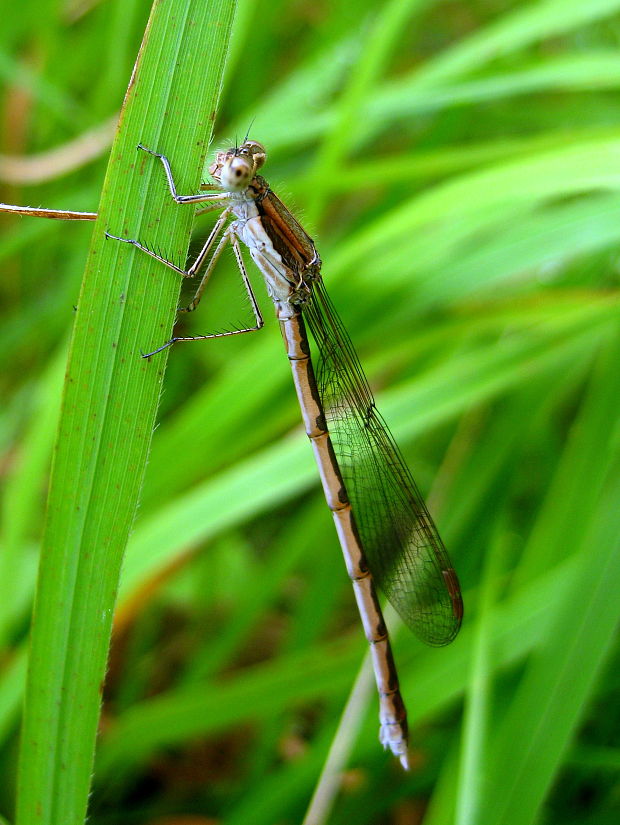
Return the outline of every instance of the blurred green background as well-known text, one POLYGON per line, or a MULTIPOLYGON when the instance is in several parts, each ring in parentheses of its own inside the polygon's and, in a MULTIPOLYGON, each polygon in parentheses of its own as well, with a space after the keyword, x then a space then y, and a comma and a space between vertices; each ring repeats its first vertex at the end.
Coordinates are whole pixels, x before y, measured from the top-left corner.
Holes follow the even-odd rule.
MULTIPOLYGON (((620 809, 617 621, 620 613, 618 402, 620 398, 619 258, 620 222, 620 0, 418 2, 247 2, 239 2, 213 150, 249 133, 269 148, 265 175, 318 242, 326 284, 356 345, 378 401, 430 505, 461 579, 467 616, 460 637, 447 649, 427 650, 403 629, 393 643, 411 719, 412 771, 406 776, 377 743, 376 699, 371 694, 331 812, 318 822, 410 824, 615 823, 620 809)), ((268 324, 260 334, 175 347, 171 354, 142 500, 127 553, 105 696, 89 817, 94 824, 301 823, 365 648, 335 534, 303 432, 280 336, 257 273, 249 269, 268 324)), ((0 256, 2 392, 0 419, 2 498, 0 733, 0 813, 11 818, 27 633, 66 351, 92 226, 1 216, 0 256)), ((112 133, 150 7, 144 0, 97 2, 26 0, 4 17, 0 37, 0 201, 63 208, 96 209, 112 133)), ((232 259, 220 267, 199 312, 181 320, 182 334, 199 334, 245 321, 247 311, 232 259)))

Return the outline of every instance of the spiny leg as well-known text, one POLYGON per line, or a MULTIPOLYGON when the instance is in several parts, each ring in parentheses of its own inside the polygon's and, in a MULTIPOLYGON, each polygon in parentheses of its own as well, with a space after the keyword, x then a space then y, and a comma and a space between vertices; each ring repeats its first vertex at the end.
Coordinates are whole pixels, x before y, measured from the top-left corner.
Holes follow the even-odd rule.
POLYGON ((115 240, 132 245, 144 252, 151 257, 159 261, 183 276, 187 278, 193 277, 204 262, 230 213, 232 207, 227 207, 222 213, 216 222, 204 245, 193 263, 187 270, 183 269, 142 244, 137 240, 113 235, 106 231, 105 234, 107 238, 115 240))
POLYGON ((196 210, 194 214, 196 218, 197 217, 203 214, 217 210, 222 209, 225 204, 219 200, 208 204, 196 210))
POLYGON ((259 307, 249 281, 237 239, 232 230, 228 228, 216 248, 194 298, 190 305, 185 309, 180 311, 192 311, 199 303, 201 296, 212 273, 216 263, 227 243, 231 241, 237 262, 256 322, 255 326, 196 336, 176 336, 155 350, 142 356, 147 358, 158 353, 177 342, 203 340, 232 336, 260 330, 264 323, 259 307))
MULTIPOLYGON (((179 312, 187 313, 195 310, 199 303, 203 293, 218 261, 226 245, 230 240, 230 235, 229 230, 226 230, 218 243, 208 264, 204 274, 191 302, 187 306, 178 309, 179 312)), ((203 262, 204 258, 201 252, 199 257, 203 262)))
MULTIPOLYGON (((181 204, 225 201, 229 199, 230 195, 226 192, 190 195, 179 195, 177 191, 169 161, 166 156, 150 149, 139 143, 137 149, 141 149, 159 159, 163 165, 171 195, 177 204, 181 204)), ((200 187, 205 189, 211 185, 204 184, 200 187)))
POLYGON ((241 276, 248 295, 256 322, 256 326, 243 331, 256 331, 262 328, 264 322, 257 302, 250 283, 242 256, 238 238, 231 226, 228 231, 230 235, 234 253, 241 276))
MULTIPOLYGON (((185 313, 194 311, 199 304, 208 282, 227 243, 231 242, 243 283, 249 298, 253 313, 258 325, 241 331, 252 331, 262 328, 263 320, 246 271, 238 239, 233 229, 229 227, 220 240, 209 262, 206 270, 192 300, 189 305, 178 310, 185 313)), ((196 262, 199 268, 203 260, 201 251, 200 262, 196 262)))

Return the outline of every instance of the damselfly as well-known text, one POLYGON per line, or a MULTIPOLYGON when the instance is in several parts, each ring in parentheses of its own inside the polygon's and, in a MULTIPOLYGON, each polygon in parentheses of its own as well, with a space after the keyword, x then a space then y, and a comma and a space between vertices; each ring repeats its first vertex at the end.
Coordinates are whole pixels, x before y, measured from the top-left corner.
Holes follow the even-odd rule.
MULTIPOLYGON (((405 623, 427 644, 444 645, 454 638, 460 626, 463 608, 458 580, 439 535, 406 464, 374 402, 373 396, 352 344, 328 296, 321 275, 321 260, 312 240, 258 172, 267 158, 264 146, 247 138, 242 145, 218 153, 209 170, 216 185, 205 184, 197 195, 178 195, 168 157, 141 145, 137 148, 157 158, 164 168, 171 196, 179 204, 203 204, 198 211, 222 210, 195 261, 184 270, 136 240, 106 233, 108 238, 130 244, 188 279, 205 270, 192 302, 181 311, 195 310, 224 247, 231 244, 256 322, 250 327, 199 336, 176 336, 142 357, 149 358, 176 342, 223 337, 258 330, 264 323, 245 268, 240 241, 244 244, 264 278, 282 332, 306 432, 312 444, 328 506, 332 513, 366 636, 369 641, 380 703, 380 740, 408 768, 406 711, 401 696, 387 631, 374 585, 379 585, 405 623), (306 326, 310 331, 314 347, 314 364, 306 326)), ((97 214, 1 205, 0 210, 49 218, 91 220, 97 214)))

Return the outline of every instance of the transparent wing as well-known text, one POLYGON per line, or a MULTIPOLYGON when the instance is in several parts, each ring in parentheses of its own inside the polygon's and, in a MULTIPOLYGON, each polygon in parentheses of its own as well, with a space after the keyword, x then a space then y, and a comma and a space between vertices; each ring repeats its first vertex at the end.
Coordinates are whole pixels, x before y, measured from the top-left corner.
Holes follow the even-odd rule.
POLYGON ((314 359, 318 391, 324 407, 331 438, 352 507, 363 547, 373 576, 403 620, 419 638, 430 645, 442 645, 452 641, 460 626, 463 608, 458 580, 430 515, 398 448, 383 419, 375 408, 373 396, 352 344, 332 304, 321 280, 314 282, 311 299, 303 308, 303 314, 316 345, 318 358, 314 359))

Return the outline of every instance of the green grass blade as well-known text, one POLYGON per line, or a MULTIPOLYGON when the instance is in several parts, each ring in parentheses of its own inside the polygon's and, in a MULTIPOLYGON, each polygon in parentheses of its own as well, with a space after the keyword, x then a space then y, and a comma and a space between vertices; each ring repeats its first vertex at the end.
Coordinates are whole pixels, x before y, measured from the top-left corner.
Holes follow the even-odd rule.
MULTIPOLYGON (((390 0, 380 9, 367 30, 367 35, 360 45, 360 52, 355 71, 350 74, 346 90, 341 95, 334 124, 324 138, 312 172, 321 177, 329 178, 336 176, 351 148, 351 136, 356 130, 364 102, 372 92, 377 79, 385 68, 400 33, 414 12, 419 10, 420 0, 390 0)), ((325 207, 327 193, 315 188, 311 190, 307 207, 308 219, 313 224, 325 207)))
POLYGON ((40 503, 40 494, 47 472, 58 421, 60 402, 60 392, 66 358, 66 346, 54 358, 36 391, 32 393, 33 399, 32 417, 23 440, 22 456, 5 481, 1 509, 0 545, 2 549, 0 556, 0 648, 4 650, 8 644, 14 625, 30 612, 33 593, 34 575, 38 561, 32 546, 32 526, 36 524, 40 503), (18 593, 23 594, 21 598, 15 598, 18 593))
POLYGON ((32 636, 31 655, 19 771, 17 822, 23 825, 80 825, 84 820, 93 761, 95 737, 114 603, 123 552, 133 520, 150 444, 166 357, 146 362, 140 358, 140 349, 150 349, 166 340, 171 329, 179 287, 179 279, 130 247, 104 239, 105 229, 161 247, 163 254, 177 262, 186 256, 193 211, 180 209, 171 201, 162 183, 161 170, 148 156, 136 153, 138 141, 171 154, 179 185, 185 191, 197 191, 217 104, 234 4, 228 0, 177 0, 155 4, 124 104, 118 133, 113 147, 79 303, 69 363, 51 485, 32 636))
POLYGON ((481 791, 487 754, 490 703, 493 669, 493 652, 491 643, 492 627, 489 619, 494 605, 498 602, 500 577, 507 553, 503 545, 507 544, 505 526, 501 521, 502 534, 495 536, 486 560, 480 587, 478 611, 474 621, 470 673, 466 692, 457 797, 458 807, 454 819, 456 825, 476 825, 481 801, 481 791))
POLYGON ((332 256, 330 271, 331 278, 359 264, 381 258, 395 246, 407 258, 411 257, 407 246, 408 238, 414 238, 429 222, 445 228, 447 221, 455 222, 458 231, 464 218, 481 226, 487 221, 496 221, 503 212, 507 220, 515 214, 551 198, 573 196, 593 191, 615 191, 620 184, 616 161, 620 143, 616 137, 585 142, 482 169, 453 179, 404 202, 397 208, 379 217, 356 235, 354 240, 342 244, 337 254, 332 256))
POLYGON ((371 122, 379 125, 413 115, 420 115, 439 110, 471 103, 482 103, 497 99, 508 100, 511 96, 539 94, 551 90, 559 91, 607 89, 617 89, 620 81, 620 60, 615 52, 596 51, 589 54, 538 61, 507 72, 429 89, 419 89, 416 74, 386 84, 366 103, 365 112, 371 122))
MULTIPOLYGON (((617 463, 608 473, 604 488, 594 502, 588 498, 590 484, 599 490, 603 485, 589 473, 580 451, 573 442, 566 448, 566 460, 559 466, 558 473, 573 478, 575 482, 563 490, 564 503, 572 506, 580 531, 575 536, 580 552, 576 554, 577 576, 551 615, 552 619, 548 632, 529 660, 523 677, 493 744, 488 762, 484 796, 478 821, 482 825, 527 825, 535 820, 577 726, 586 708, 605 659, 613 645, 620 616, 620 605, 614 595, 620 586, 620 560, 616 512, 614 508, 620 487, 617 463)), ((602 350, 572 441, 587 443, 599 460, 612 432, 612 441, 617 440, 618 344, 618 339, 602 350)), ((568 548, 566 513, 560 508, 556 512, 554 533, 547 529, 546 540, 560 555, 568 548)), ((524 565, 535 575, 539 572, 525 553, 524 565)), ((560 492, 557 486, 552 492, 555 499, 560 492)), ((552 565, 555 557, 551 553, 548 558, 552 565)))
POLYGON ((515 7, 515 11, 499 18, 496 22, 485 27, 427 64, 418 76, 420 85, 438 85, 446 80, 479 70, 485 62, 494 60, 540 41, 545 38, 559 36, 599 19, 611 16, 620 8, 619 0, 591 0, 587 4, 577 0, 548 0, 544 2, 529 3, 523 8, 520 4, 515 7))
POLYGON ((617 499, 620 489, 616 478, 612 491, 602 499, 608 510, 591 535, 591 546, 583 555, 580 574, 558 613, 546 643, 536 651, 534 660, 511 708, 497 747, 488 762, 488 784, 490 791, 484 802, 485 816, 478 820, 482 825, 528 825, 535 820, 577 727, 613 643, 620 616, 617 603, 611 596, 620 586, 620 548, 617 538, 617 522, 609 518, 609 508, 617 499))
POLYGON ((0 682, 0 737, 4 740, 8 733, 17 723, 23 700, 23 688, 26 676, 27 660, 26 644, 13 651, 12 659, 4 664, 2 678, 0 682))

